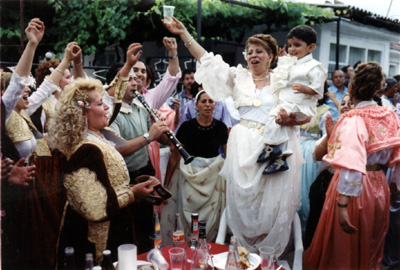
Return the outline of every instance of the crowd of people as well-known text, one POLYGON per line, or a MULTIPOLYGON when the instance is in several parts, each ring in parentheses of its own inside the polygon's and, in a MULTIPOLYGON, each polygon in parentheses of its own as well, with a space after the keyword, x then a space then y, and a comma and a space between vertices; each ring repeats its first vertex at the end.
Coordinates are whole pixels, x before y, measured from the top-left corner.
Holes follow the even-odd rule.
POLYGON ((35 52, 45 32, 45 26, 39 18, 31 20, 25 31, 28 42, 15 68, 1 73, 1 211, 1 253, 2 269, 63 269, 65 247, 75 247, 76 268, 84 269, 85 253, 93 253, 96 264, 102 264, 103 250, 110 249, 116 262, 118 245, 129 243, 137 244, 139 254, 153 249, 153 212, 159 212, 164 247, 171 244, 175 214, 180 213, 186 237, 190 235, 192 212, 207 222, 207 241, 215 241, 223 211, 232 236, 236 236, 239 245, 256 254, 261 246, 273 246, 277 258, 287 252, 294 217, 298 212, 302 224, 304 244, 303 267, 307 269, 380 269, 382 263, 391 266, 400 265, 400 108, 398 102, 399 78, 386 78, 377 62, 360 63, 354 68, 347 66, 332 73, 331 86, 325 67, 311 56, 317 41, 316 32, 309 26, 296 26, 287 35, 288 48, 279 48, 273 36, 258 33, 246 41, 244 54, 247 66, 229 66, 220 56, 205 50, 189 33, 184 25, 175 18, 164 24, 171 34, 178 35, 197 62, 197 69, 180 71, 177 42, 172 36, 162 39, 169 57, 167 70, 159 84, 155 85, 154 70, 140 59, 143 49, 140 43, 132 43, 127 49, 125 62, 112 65, 107 73, 105 84, 86 75, 82 63, 82 51, 76 42, 67 43, 62 60, 45 61, 36 68, 34 78, 30 75, 35 52), (180 93, 173 95, 181 78, 185 87, 180 93), (180 145, 194 161, 181 158, 180 145), (174 132, 181 145, 170 142, 174 132))

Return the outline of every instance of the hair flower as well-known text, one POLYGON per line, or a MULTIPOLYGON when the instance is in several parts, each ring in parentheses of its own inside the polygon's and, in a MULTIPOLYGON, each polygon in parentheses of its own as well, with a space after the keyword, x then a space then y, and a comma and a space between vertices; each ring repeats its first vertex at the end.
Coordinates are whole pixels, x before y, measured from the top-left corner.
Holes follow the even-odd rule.
POLYGON ((82 108, 84 108, 84 102, 82 101, 77 101, 77 105, 82 108))

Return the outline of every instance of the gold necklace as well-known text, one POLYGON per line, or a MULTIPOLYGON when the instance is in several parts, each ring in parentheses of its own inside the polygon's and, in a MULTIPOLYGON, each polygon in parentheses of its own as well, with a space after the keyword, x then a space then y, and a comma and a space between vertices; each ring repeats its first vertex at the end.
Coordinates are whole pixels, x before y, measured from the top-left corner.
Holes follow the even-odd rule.
POLYGON ((270 74, 269 73, 265 76, 267 77, 261 78, 253 78, 254 81, 260 81, 268 79, 270 74))

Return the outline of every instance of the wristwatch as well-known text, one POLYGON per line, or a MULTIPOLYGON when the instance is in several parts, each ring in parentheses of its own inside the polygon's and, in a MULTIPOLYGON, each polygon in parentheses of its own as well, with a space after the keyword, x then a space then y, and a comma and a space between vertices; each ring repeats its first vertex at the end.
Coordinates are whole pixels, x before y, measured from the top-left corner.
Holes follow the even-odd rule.
POLYGON ((149 133, 147 132, 143 134, 143 135, 147 142, 147 144, 150 144, 151 140, 150 139, 149 133))
POLYGON ((169 59, 173 59, 172 60, 177 58, 178 57, 178 53, 177 53, 173 56, 169 56, 169 59))

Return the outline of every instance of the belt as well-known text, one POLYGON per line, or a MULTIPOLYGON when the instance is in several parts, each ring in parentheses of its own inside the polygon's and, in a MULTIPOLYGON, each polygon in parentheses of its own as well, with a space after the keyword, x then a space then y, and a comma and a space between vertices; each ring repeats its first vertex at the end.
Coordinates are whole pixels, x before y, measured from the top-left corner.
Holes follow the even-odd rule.
POLYGON ((366 165, 366 170, 369 171, 379 171, 383 169, 383 165, 379 164, 375 164, 371 165, 366 165))
POLYGON ((259 122, 255 121, 241 119, 240 122, 240 124, 248 128, 252 128, 257 129, 257 130, 259 133, 263 133, 265 126, 265 125, 259 122))

